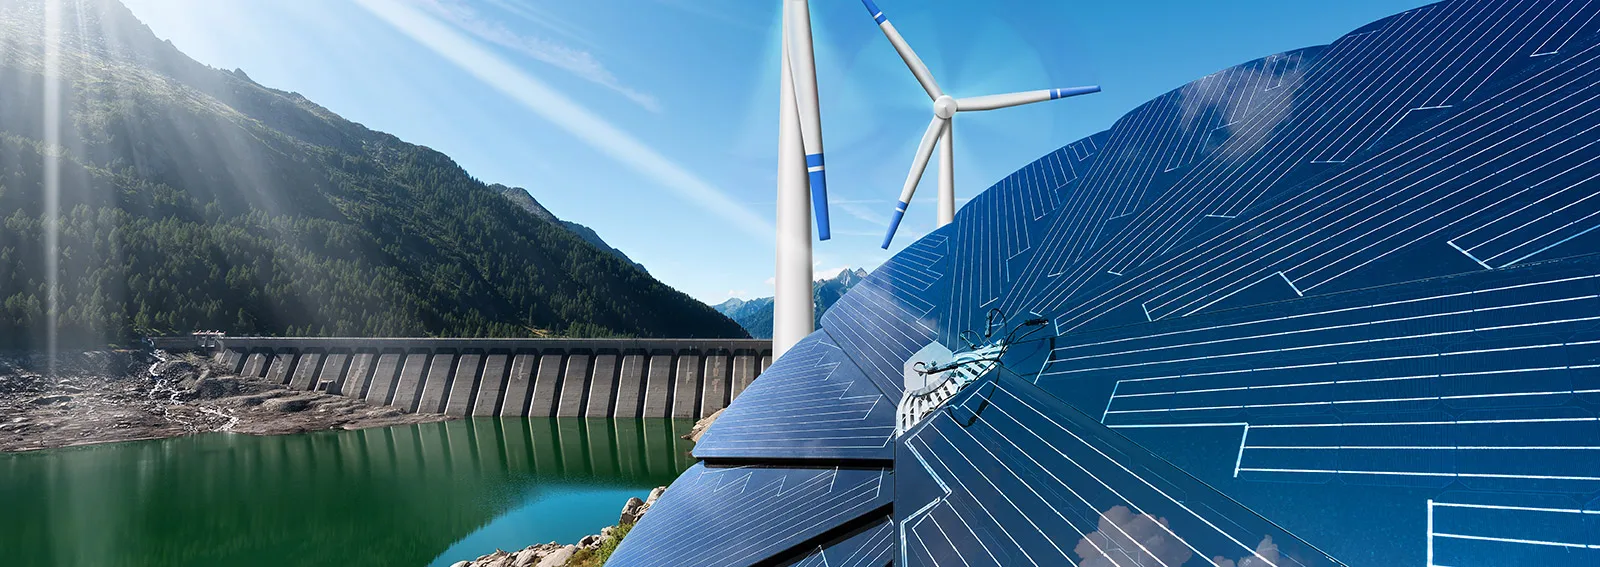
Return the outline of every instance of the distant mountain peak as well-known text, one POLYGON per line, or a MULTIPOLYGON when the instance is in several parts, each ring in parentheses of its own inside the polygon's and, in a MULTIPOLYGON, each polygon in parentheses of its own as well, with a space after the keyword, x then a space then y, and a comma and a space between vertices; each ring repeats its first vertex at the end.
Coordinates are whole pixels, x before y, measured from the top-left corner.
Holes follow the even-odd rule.
MULTIPOLYGON (((754 338, 771 338, 773 329, 772 318, 774 297, 757 298, 748 300, 735 297, 712 307, 738 323, 754 338)), ((830 308, 852 288, 866 278, 869 273, 866 269, 845 267, 838 270, 836 274, 826 274, 813 282, 813 295, 816 323, 820 325, 820 320, 824 313, 830 308)))
POLYGON ((489 188, 499 193, 519 207, 536 217, 563 227, 572 232, 580 238, 602 250, 609 253, 647 273, 649 272, 643 265, 633 260, 621 251, 611 246, 598 235, 593 229, 578 223, 560 219, 538 202, 525 188, 511 187, 496 183, 489 185, 489 188))

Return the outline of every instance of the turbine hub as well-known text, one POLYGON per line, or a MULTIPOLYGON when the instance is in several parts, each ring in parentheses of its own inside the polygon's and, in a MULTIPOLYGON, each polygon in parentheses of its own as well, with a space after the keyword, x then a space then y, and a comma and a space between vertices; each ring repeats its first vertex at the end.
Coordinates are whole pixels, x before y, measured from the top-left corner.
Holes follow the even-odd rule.
POLYGON ((958 109, 955 99, 948 95, 942 95, 933 102, 935 115, 942 119, 949 119, 955 114, 958 109))

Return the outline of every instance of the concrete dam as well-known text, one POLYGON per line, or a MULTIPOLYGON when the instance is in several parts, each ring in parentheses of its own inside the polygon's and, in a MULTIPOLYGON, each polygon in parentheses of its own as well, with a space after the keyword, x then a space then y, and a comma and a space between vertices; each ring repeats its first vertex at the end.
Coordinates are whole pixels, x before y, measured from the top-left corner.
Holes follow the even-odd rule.
POLYGON ((407 412, 440 413, 457 417, 480 416, 698 419, 728 406, 771 362, 771 341, 746 339, 498 339, 169 337, 152 339, 153 346, 170 351, 206 351, 233 373, 266 379, 297 390, 318 391, 362 399, 374 406, 392 406, 407 412))

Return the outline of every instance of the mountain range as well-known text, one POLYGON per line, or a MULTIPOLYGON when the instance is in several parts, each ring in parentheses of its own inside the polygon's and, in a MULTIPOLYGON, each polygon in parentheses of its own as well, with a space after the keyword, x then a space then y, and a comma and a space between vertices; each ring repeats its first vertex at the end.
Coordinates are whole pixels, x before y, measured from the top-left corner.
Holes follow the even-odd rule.
POLYGON ((199 64, 156 36, 117 0, 63 1, 59 39, 48 39, 42 0, 6 0, 0 7, 0 346, 35 346, 54 329, 62 343, 125 343, 143 334, 218 329, 237 334, 399 336, 546 336, 744 337, 747 333, 723 314, 656 280, 585 228, 507 203, 503 191, 475 179, 446 155, 344 119, 300 95, 259 85, 241 70, 225 71, 199 64), (44 116, 57 111, 59 130, 44 116))
MULTIPOLYGON (((773 296, 748 300, 732 298, 713 307, 719 312, 733 319, 753 337, 771 339, 773 330, 773 296)), ((868 276, 868 271, 859 268, 842 270, 837 276, 815 281, 813 285, 813 295, 815 319, 814 326, 819 328, 822 315, 852 288, 868 276)))

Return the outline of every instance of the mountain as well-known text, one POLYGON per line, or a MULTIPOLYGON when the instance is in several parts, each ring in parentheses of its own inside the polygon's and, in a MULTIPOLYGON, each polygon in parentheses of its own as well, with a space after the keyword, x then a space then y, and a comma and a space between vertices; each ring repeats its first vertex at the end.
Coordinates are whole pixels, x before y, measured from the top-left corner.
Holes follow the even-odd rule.
POLYGON ((492 183, 489 187, 529 213, 548 222, 559 224, 600 250, 607 252, 636 267, 642 271, 647 271, 642 264, 634 261, 621 251, 610 246, 593 229, 578 223, 560 219, 543 206, 525 189, 492 183))
MULTIPOLYGON (((760 338, 771 338, 773 330, 773 297, 767 297, 748 300, 733 298, 713 307, 719 312, 733 319, 753 337, 760 338)), ((845 269, 832 278, 815 281, 813 285, 813 299, 815 307, 815 322, 820 328, 820 320, 824 313, 847 292, 858 283, 867 277, 868 271, 861 269, 845 269)))
POLYGON ((50 328, 52 302, 62 344, 124 342, 144 333, 220 329, 236 334, 333 335, 746 337, 736 323, 559 225, 504 205, 504 198, 439 152, 348 121, 303 97, 257 84, 241 71, 226 72, 197 63, 155 35, 116 0, 60 1, 60 41, 45 40, 45 3, 39 0, 0 1, 0 213, 0 345, 38 346, 50 328), (59 134, 49 131, 43 116, 59 107, 59 134), (59 74, 46 75, 48 63, 56 61, 59 74))

